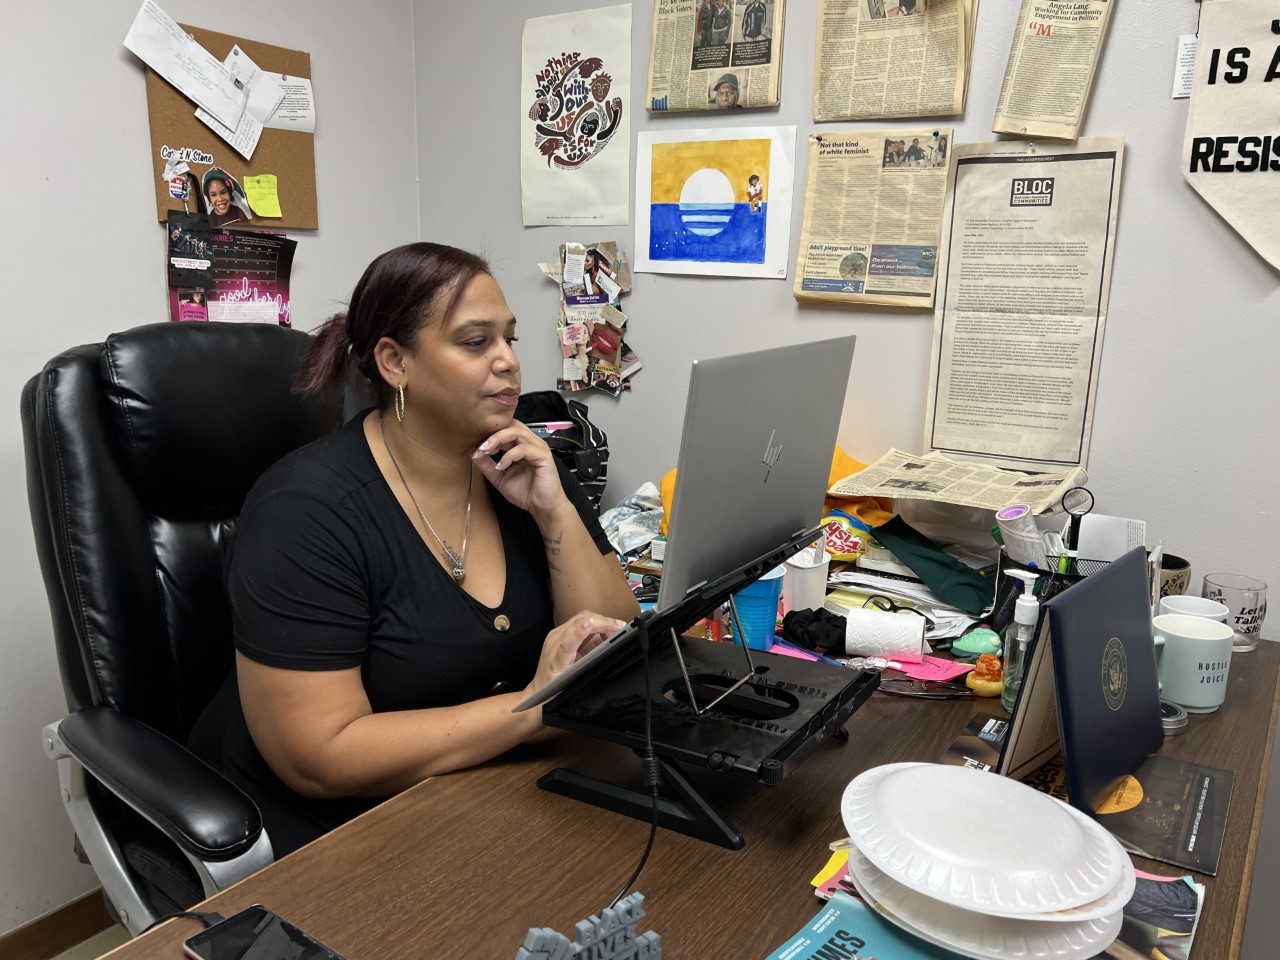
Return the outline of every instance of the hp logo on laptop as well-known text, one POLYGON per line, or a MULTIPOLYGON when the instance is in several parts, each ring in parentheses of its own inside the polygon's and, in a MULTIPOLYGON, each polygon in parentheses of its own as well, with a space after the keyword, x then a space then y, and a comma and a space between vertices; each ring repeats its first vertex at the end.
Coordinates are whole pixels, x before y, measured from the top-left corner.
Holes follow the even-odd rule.
POLYGON ((773 444, 776 433, 776 428, 771 432, 762 461, 766 468, 764 480, 767 483, 772 467, 779 461, 783 445, 780 443, 775 446, 773 444))

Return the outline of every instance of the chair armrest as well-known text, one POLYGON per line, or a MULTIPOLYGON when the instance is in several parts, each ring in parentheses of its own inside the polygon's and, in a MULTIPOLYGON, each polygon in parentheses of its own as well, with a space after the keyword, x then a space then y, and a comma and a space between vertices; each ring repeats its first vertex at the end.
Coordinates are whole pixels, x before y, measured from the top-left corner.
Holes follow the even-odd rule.
POLYGON ((207 863, 234 859, 251 848, 263 832, 262 816, 253 801, 231 782, 179 744, 155 730, 106 706, 91 706, 69 715, 58 724, 56 736, 68 753, 109 790, 149 820, 189 855, 207 863))

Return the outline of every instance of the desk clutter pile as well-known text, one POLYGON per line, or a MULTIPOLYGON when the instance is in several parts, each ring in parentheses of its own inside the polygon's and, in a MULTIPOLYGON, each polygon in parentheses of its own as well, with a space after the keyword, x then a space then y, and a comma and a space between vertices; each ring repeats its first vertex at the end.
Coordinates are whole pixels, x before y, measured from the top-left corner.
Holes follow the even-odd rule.
POLYGON ((849 783, 840 802, 848 838, 832 844, 832 862, 812 881, 817 895, 830 903, 806 926, 767 959, 850 955, 888 960, 916 960, 961 957, 983 960, 1088 960, 1111 957, 1188 957, 1205 889, 1188 877, 1162 877, 1136 872, 1127 853, 1104 828, 1066 804, 1015 781, 964 768, 922 763, 892 763, 869 769, 849 783), (970 818, 937 816, 942 798, 949 809, 974 813, 970 818), (843 943, 829 942, 837 919, 843 943), (975 822, 991 823, 991 830, 973 828, 975 822), (847 954, 821 952, 842 945, 847 954))

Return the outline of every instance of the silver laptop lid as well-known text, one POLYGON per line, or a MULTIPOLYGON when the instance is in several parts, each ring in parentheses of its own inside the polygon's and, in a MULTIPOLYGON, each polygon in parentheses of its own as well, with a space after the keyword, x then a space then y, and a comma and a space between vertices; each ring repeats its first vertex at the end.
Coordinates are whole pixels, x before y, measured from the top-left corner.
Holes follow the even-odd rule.
POLYGON ((679 600, 694 586, 715 579, 780 546, 789 537, 819 521, 850 372, 856 337, 846 337, 694 362, 688 395, 668 537, 657 606, 661 611, 679 600))

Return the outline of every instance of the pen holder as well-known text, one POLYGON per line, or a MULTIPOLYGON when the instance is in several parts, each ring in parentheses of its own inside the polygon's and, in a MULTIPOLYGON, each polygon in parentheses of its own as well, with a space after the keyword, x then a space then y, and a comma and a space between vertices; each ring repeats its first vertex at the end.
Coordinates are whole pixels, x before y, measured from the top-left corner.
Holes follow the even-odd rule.
POLYGON ((735 643, 745 641, 747 648, 759 650, 769 650, 773 645, 784 572, 784 568, 780 565, 766 573, 756 581, 734 595, 734 604, 740 624, 735 623, 735 643))

